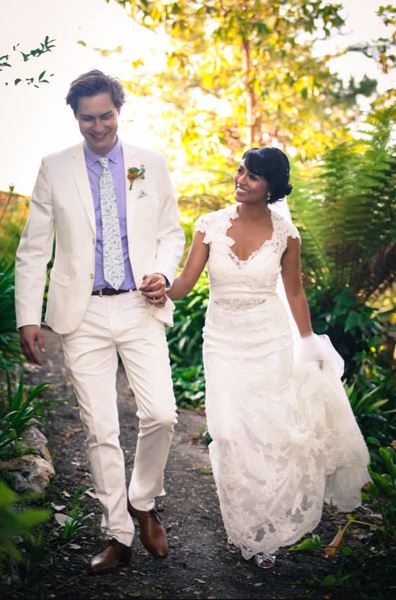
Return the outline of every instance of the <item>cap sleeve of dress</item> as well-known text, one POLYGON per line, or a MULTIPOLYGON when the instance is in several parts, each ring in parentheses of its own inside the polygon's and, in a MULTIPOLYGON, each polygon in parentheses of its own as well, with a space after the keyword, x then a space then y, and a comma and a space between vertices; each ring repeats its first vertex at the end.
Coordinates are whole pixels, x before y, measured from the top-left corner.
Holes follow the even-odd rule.
POLYGON ((272 217, 275 229, 272 242, 276 250, 281 254, 286 250, 288 237, 290 237, 301 240, 300 235, 295 225, 285 219, 281 216, 275 213, 273 213, 272 217))
POLYGON ((203 242, 208 244, 212 241, 211 228, 211 224, 213 220, 213 213, 209 213, 199 217, 195 224, 195 228, 196 232, 200 232, 204 234, 203 242))
POLYGON ((232 205, 213 212, 205 214, 198 219, 196 223, 196 231, 199 231, 205 234, 203 242, 209 244, 218 242, 224 244, 232 245, 232 239, 225 234, 231 223, 230 219, 237 218, 236 205, 232 205))
POLYGON ((301 240, 301 238, 298 230, 296 226, 292 223, 287 222, 287 227, 288 225, 287 229, 288 229, 287 233, 288 237, 290 237, 301 240))

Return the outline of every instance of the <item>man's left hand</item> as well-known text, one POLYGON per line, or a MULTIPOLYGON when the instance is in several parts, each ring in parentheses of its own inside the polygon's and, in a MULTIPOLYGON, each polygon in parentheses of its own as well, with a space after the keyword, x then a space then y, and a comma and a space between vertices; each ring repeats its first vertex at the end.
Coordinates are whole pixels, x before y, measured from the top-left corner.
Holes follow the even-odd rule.
POLYGON ((155 273, 148 275, 144 275, 142 284, 139 289, 139 290, 149 303, 155 306, 161 307, 165 305, 167 299, 166 294, 166 280, 165 276, 159 273, 155 273))

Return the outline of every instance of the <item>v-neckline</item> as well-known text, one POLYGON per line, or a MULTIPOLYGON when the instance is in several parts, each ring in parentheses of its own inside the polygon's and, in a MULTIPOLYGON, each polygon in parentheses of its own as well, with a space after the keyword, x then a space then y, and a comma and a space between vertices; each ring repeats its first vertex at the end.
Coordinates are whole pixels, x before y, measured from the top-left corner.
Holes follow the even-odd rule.
POLYGON ((272 232, 271 237, 263 241, 257 249, 252 251, 246 259, 242 259, 236 254, 232 248, 235 244, 236 240, 230 236, 227 232, 232 226, 232 221, 240 218, 239 213, 238 215, 237 205, 233 206, 233 210, 228 219, 228 223, 225 234, 229 239, 232 243, 229 248, 231 258, 238 263, 246 263, 251 261, 254 257, 258 255, 267 244, 271 243, 274 237, 275 231, 274 213, 270 209, 270 216, 272 227, 272 232))

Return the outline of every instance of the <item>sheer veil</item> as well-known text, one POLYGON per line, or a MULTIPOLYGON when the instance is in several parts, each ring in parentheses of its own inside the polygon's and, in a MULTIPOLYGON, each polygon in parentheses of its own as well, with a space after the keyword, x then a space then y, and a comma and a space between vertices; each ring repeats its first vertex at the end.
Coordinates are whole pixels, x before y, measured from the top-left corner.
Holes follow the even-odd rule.
MULTIPOLYGON (((285 308, 289 321, 291 329, 293 341, 293 346, 295 350, 300 338, 298 329, 291 312, 289 304, 287 300, 286 294, 283 282, 281 276, 279 276, 277 286, 277 291, 280 298, 285 308)), ((292 223, 292 219, 287 200, 285 197, 284 199, 280 200, 269 205, 270 209, 282 217, 290 223, 292 223)))

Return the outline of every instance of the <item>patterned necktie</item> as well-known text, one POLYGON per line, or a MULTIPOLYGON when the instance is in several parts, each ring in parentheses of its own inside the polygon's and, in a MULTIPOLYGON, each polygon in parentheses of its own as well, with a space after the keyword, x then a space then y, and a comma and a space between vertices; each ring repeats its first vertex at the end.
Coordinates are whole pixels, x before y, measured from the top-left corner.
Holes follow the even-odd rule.
POLYGON ((103 170, 100 180, 100 200, 102 221, 103 251, 104 277, 107 283, 115 289, 119 288, 125 276, 120 231, 119 219, 114 186, 112 176, 109 170, 107 156, 99 159, 102 166, 103 170))

